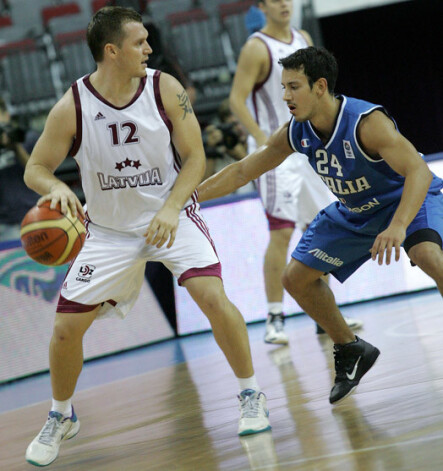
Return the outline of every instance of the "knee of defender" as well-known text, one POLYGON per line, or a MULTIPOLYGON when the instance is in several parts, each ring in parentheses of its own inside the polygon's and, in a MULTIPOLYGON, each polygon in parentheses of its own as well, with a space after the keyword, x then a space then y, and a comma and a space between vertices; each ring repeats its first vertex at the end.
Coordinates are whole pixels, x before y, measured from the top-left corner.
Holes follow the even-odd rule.
POLYGON ((409 255, 412 261, 418 266, 426 273, 434 279, 437 283, 441 283, 443 280, 443 251, 439 248, 429 247, 421 247, 417 246, 416 250, 411 249, 409 255))
POLYGON ((302 278, 292 271, 285 270, 282 276, 282 283, 284 287, 291 295, 295 296, 299 293, 303 291, 304 285, 302 278))

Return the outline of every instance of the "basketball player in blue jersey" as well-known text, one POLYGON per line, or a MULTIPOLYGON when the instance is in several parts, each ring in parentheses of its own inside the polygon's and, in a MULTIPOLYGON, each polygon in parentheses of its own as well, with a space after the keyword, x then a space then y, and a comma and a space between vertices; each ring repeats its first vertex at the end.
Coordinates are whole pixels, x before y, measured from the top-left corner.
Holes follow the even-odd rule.
MULTIPOLYGON (((230 95, 230 106, 249 133, 248 142, 248 152, 250 153, 266 142, 267 138, 281 125, 287 122, 291 116, 287 107, 282 99, 281 76, 282 67, 279 63, 279 59, 299 49, 312 45, 312 39, 306 31, 291 28, 291 19, 293 8, 293 0, 258 0, 258 6, 266 18, 266 22, 261 29, 250 36, 243 47, 239 57, 230 95)), ((264 341, 273 344, 287 344, 290 340, 284 329, 283 296, 284 292, 281 277, 287 262, 289 244, 296 225, 302 232, 321 209, 327 206, 335 199, 311 168, 306 158, 295 153, 275 168, 261 176, 256 181, 259 195, 266 213, 269 230, 269 240, 264 257, 263 272, 268 311, 264 341)), ((356 319, 344 318, 351 328, 356 329, 362 327, 362 322, 356 319)), ((317 334, 324 332, 317 323, 317 334)))
POLYGON ((42 135, 37 143, 26 167, 25 182, 42 196, 37 204, 50 200, 52 208, 59 203, 63 212, 81 213, 86 216, 88 234, 84 246, 69 268, 61 290, 50 347, 50 368, 53 398, 47 422, 26 450, 26 461, 38 466, 46 466, 57 458, 61 441, 77 435, 80 425, 71 402, 83 362, 82 347, 83 336, 95 319, 109 315, 126 316, 139 294, 147 261, 158 261, 165 264, 188 291, 210 321, 215 338, 239 381, 240 420, 237 434, 244 435, 270 430, 265 396, 261 391, 254 374, 246 325, 240 313, 226 296, 221 278, 221 266, 207 227, 200 213, 195 191, 204 174, 205 160, 200 128, 186 92, 176 79, 146 66, 151 51, 141 16, 129 8, 105 7, 96 13, 88 26, 87 41, 97 65, 96 71, 77 80, 50 112, 42 135), (67 155, 74 157, 79 167, 86 200, 85 212, 71 188, 54 176, 54 172, 67 155))
POLYGON ((306 154, 312 167, 338 199, 319 213, 302 236, 283 275, 283 286, 299 304, 333 338, 336 376, 329 400, 336 403, 352 393, 362 377, 373 365, 379 354, 379 350, 352 333, 342 316, 329 287, 321 278, 324 273, 330 273, 342 283, 369 258, 390 264, 393 257, 398 262, 402 245, 412 262, 435 280, 439 290, 443 295, 443 206, 443 180, 432 174, 422 157, 408 140, 399 133, 395 123, 382 106, 333 93, 339 68, 333 55, 322 48, 308 47, 298 51, 281 60, 284 98, 292 116, 291 120, 276 131, 265 144, 242 160, 225 168, 198 186, 200 201, 223 196, 280 164, 295 150, 306 154))

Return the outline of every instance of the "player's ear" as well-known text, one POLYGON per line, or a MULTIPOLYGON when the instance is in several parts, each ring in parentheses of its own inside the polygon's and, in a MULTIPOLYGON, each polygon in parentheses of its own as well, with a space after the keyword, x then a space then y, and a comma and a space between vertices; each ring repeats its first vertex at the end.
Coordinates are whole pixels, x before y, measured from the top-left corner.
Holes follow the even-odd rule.
POLYGON ((107 43, 104 47, 104 55, 105 57, 108 56, 112 58, 115 57, 115 56, 117 52, 117 46, 111 43, 107 43))
POLYGON ((318 97, 320 97, 326 93, 328 92, 328 84, 326 79, 324 78, 319 78, 314 84, 314 88, 316 93, 318 97))

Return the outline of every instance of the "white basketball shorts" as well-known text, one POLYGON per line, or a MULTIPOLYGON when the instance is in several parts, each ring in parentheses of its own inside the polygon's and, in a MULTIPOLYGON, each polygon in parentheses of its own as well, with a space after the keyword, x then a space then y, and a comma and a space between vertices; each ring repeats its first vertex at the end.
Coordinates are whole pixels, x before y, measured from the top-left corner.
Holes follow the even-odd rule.
POLYGON ((200 213, 197 205, 191 205, 184 209, 180 214, 176 238, 171 248, 166 248, 166 244, 160 248, 146 244, 143 235, 148 225, 133 232, 119 232, 88 223, 88 236, 82 249, 69 268, 61 290, 57 312, 88 312, 102 304, 97 317, 114 316, 125 317, 135 302, 139 294, 143 280, 147 261, 162 262, 178 279, 179 283, 190 277, 201 276, 217 276, 221 278, 221 266, 206 224, 200 213))

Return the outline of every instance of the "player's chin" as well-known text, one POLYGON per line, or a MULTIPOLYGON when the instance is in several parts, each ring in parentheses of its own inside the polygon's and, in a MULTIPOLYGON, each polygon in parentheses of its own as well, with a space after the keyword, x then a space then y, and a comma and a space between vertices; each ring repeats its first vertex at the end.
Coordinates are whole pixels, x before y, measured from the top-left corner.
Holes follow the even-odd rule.
POLYGON ((300 110, 291 110, 290 113, 293 117, 293 119, 297 122, 304 122, 308 120, 309 118, 308 116, 301 113, 300 110))

